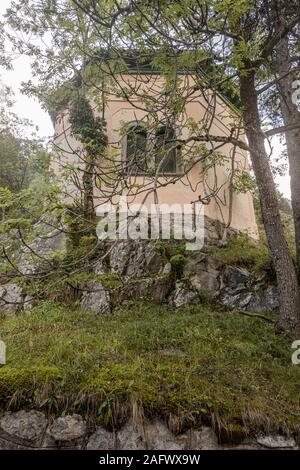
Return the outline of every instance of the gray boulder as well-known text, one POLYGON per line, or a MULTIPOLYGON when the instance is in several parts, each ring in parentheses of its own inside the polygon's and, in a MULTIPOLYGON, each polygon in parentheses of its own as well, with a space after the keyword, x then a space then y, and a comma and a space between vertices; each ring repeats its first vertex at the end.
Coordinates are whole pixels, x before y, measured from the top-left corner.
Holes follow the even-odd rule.
POLYGON ((140 241, 134 244, 129 261, 127 266, 126 275, 130 277, 135 276, 144 276, 155 275, 161 272, 163 266, 163 262, 161 254, 153 247, 152 243, 145 241, 140 241))
POLYGON ((253 296, 254 295, 250 292, 243 292, 235 295, 225 289, 221 294, 219 299, 218 299, 221 304, 231 309, 237 309, 237 310, 241 309, 246 309, 251 300, 253 296))
POLYGON ((191 430, 191 434, 190 439, 191 441, 190 448, 194 450, 214 450, 219 448, 217 436, 213 430, 213 429, 204 426, 199 430, 191 430))
POLYGON ((245 288, 249 283, 251 278, 250 273, 247 269, 240 268, 229 266, 225 269, 223 276, 223 281, 226 286, 233 289, 238 288, 242 286, 245 288))
POLYGON ((60 230, 56 229, 49 232, 38 235, 33 242, 26 247, 22 248, 18 263, 18 269, 23 275, 33 274, 37 271, 39 267, 44 265, 45 269, 49 268, 47 261, 49 259, 56 253, 66 253, 67 249, 67 238, 65 233, 60 230))
POLYGON ((118 449, 127 450, 142 450, 146 449, 145 443, 143 439, 142 434, 139 430, 136 424, 131 420, 117 433, 117 443, 118 449))
POLYGON ((281 435, 275 435, 273 436, 260 436, 256 439, 258 444, 264 447, 271 449, 289 449, 296 448, 296 443, 294 439, 292 438, 285 437, 281 435))
POLYGON ((116 439, 115 433, 107 431, 107 430, 102 427, 99 427, 96 431, 96 432, 91 435, 87 444, 87 450, 112 450, 116 448, 116 447, 115 443, 116 439))
POLYGON ((35 443, 40 441, 46 429, 48 423, 43 413, 33 410, 29 412, 22 410, 15 413, 6 412, 0 420, 0 429, 10 436, 35 443))
POLYGON ((171 295, 168 302, 170 306, 175 308, 179 308, 185 305, 192 304, 196 304, 200 302, 200 298, 198 293, 188 287, 188 286, 185 282, 181 281, 177 281, 175 285, 174 290, 171 295))
POLYGON ((199 292, 204 291, 208 293, 213 297, 216 297, 218 295, 221 285, 220 273, 223 265, 223 263, 216 259, 204 253, 200 252, 195 252, 192 257, 189 257, 184 267, 183 275, 190 280, 192 286, 199 292))
POLYGON ((84 310, 91 311, 98 314, 106 314, 111 312, 111 303, 110 294, 108 290, 104 288, 103 284, 99 281, 90 281, 85 284, 85 290, 82 296, 81 302, 81 306, 84 310))
POLYGON ((108 267, 104 260, 100 258, 101 259, 97 260, 93 267, 93 270, 94 274, 98 275, 102 275, 107 273, 108 271, 108 267))
POLYGON ((165 424, 158 420, 156 420, 151 422, 144 425, 145 437, 147 444, 147 449, 160 450, 182 450, 187 448, 188 444, 188 435, 176 436, 172 433, 165 424))
POLYGON ((60 417, 55 420, 49 429, 49 435, 56 441, 73 441, 78 439, 82 439, 85 435, 86 431, 86 426, 81 416, 76 414, 72 415, 68 415, 64 417, 60 417))
POLYGON ((126 289, 127 291, 126 296, 131 299, 142 300, 147 300, 155 304, 162 304, 167 298, 169 293, 172 286, 172 278, 167 275, 161 275, 156 277, 140 278, 132 279, 127 285, 126 289))
POLYGON ((274 311, 278 310, 279 306, 279 298, 278 289, 274 286, 270 286, 263 290, 255 292, 252 296, 250 301, 247 306, 247 310, 255 312, 265 312, 274 311))
POLYGON ((21 287, 16 284, 12 283, 8 283, 0 286, 0 309, 8 314, 12 314, 16 312, 22 308, 23 304, 23 300, 22 291, 21 287))
POLYGON ((125 275, 128 264, 131 256, 132 248, 132 243, 128 241, 122 242, 115 242, 110 249, 109 259, 111 272, 121 275, 125 275))

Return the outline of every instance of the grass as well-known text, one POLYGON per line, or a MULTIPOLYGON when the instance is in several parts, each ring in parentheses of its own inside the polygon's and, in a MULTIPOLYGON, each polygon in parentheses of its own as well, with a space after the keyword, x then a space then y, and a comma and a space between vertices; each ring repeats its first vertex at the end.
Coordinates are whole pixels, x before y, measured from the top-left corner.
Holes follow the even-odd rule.
POLYGON ((260 272, 264 270, 271 274, 273 270, 271 258, 266 243, 256 241, 245 235, 241 235, 237 236, 234 236, 228 240, 228 243, 222 247, 209 247, 207 250, 211 255, 227 263, 232 265, 249 269, 255 272, 260 272))
POLYGON ((275 335, 271 325, 261 320, 249 318, 238 314, 219 311, 200 305, 172 311, 165 307, 129 303, 112 316, 99 316, 77 310, 70 310, 45 301, 29 312, 13 318, 1 318, 0 323, 1 338, 7 344, 7 364, 0 369, 0 400, 2 408, 16 409, 22 407, 41 409, 48 413, 77 412, 92 416, 109 427, 118 427, 123 423, 134 404, 139 406, 147 416, 177 417, 180 429, 195 423, 211 423, 223 430, 239 429, 244 433, 262 430, 297 433, 300 428, 300 366, 291 365, 291 342, 287 337, 275 335))

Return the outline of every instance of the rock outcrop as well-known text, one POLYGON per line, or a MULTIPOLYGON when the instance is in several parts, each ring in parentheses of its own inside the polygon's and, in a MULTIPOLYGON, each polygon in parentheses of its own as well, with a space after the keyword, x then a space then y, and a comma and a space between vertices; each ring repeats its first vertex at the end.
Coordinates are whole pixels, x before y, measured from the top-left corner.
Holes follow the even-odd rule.
MULTIPOLYGON (((185 256, 179 255, 179 260, 183 262, 179 269, 177 264, 172 264, 169 259, 156 248, 152 241, 128 241, 109 242, 100 255, 87 267, 90 280, 81 282, 79 286, 80 304, 83 309, 92 311, 98 314, 108 314, 124 300, 143 300, 158 304, 167 303, 173 308, 179 308, 185 305, 201 303, 202 299, 208 297, 230 309, 244 310, 252 312, 265 312, 278 310, 279 298, 276 286, 267 284, 265 274, 255 275, 246 269, 229 265, 202 251, 194 252, 187 252, 185 256), (114 278, 119 282, 108 282, 110 278, 114 278)), ((24 293, 18 285, 13 283, 6 283, 0 287, 0 305, 3 311, 13 313, 21 309, 23 304, 25 309, 29 309, 34 300, 24 293)), ((60 246, 64 247, 64 239, 58 241, 60 246)), ((25 263, 21 265, 25 270, 25 263)), ((31 266, 30 274, 34 268, 31 266)))

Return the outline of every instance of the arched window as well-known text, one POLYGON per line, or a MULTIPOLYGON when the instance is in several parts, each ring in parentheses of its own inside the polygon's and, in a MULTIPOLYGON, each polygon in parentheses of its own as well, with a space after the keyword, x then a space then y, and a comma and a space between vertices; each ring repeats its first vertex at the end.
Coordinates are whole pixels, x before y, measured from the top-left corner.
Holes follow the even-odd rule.
POLYGON ((147 131, 143 126, 138 124, 133 124, 129 129, 126 136, 126 166, 128 174, 133 174, 144 173, 148 170, 147 157, 147 131))
POLYGON ((165 126, 160 127, 156 133, 155 140, 155 164, 156 170, 159 166, 159 173, 165 174, 169 174, 176 173, 178 169, 177 160, 177 154, 174 141, 175 137, 175 132, 173 128, 165 126))

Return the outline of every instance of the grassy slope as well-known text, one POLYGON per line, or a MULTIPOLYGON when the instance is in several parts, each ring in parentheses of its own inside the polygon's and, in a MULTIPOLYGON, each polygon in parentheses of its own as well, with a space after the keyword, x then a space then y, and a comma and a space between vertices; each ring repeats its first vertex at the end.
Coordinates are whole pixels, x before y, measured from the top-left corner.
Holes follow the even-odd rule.
POLYGON ((289 431, 298 430, 300 423, 300 366, 291 366, 291 341, 287 338, 276 336, 271 325, 261 320, 248 318, 238 314, 222 312, 203 306, 190 307, 177 311, 141 304, 129 304, 111 317, 98 317, 93 314, 64 308, 45 302, 29 313, 13 318, 0 320, 0 335, 7 345, 7 365, 0 369, 0 404, 14 408, 22 406, 40 408, 50 412, 84 412, 99 416, 102 423, 117 425, 121 423, 133 402, 142 406, 147 415, 177 416, 179 425, 189 422, 214 422, 224 429, 245 428, 289 431))

